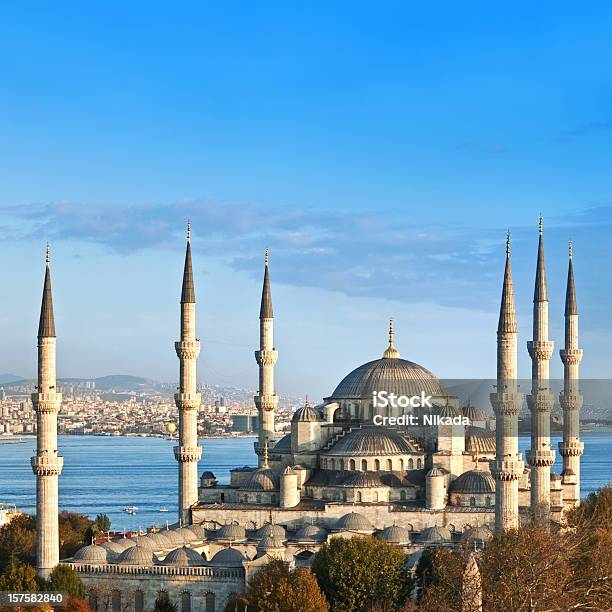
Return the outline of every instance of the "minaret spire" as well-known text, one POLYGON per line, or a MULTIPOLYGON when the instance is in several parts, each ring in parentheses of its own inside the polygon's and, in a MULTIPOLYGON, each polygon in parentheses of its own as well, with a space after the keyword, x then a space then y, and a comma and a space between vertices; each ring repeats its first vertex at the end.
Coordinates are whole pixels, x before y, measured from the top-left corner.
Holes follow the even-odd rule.
POLYGON ((179 445, 174 448, 174 454, 179 466, 179 524, 191 524, 190 509, 198 500, 198 462, 201 457, 202 449, 198 446, 197 425, 198 412, 201 402, 201 395, 197 389, 196 361, 200 351, 200 342, 196 336, 195 293, 190 242, 191 234, 190 221, 187 225, 187 240, 181 296, 181 339, 175 343, 175 348, 180 364, 180 379, 178 391, 175 395, 175 403, 179 412, 179 445))
POLYGON ((584 444, 580 439, 579 412, 583 404, 583 400, 579 386, 579 367, 584 353, 579 347, 578 312, 573 267, 573 248, 570 240, 565 309, 565 347, 559 353, 564 366, 564 388, 560 395, 560 401, 563 411, 563 440, 559 444, 559 451, 563 459, 562 483, 563 487, 564 499, 571 503, 578 504, 580 497, 580 458, 584 451, 584 444))
POLYGON ((47 579, 53 569, 59 562, 58 480, 63 466, 63 458, 58 455, 57 440, 57 415, 61 406, 62 396, 57 392, 56 371, 56 335, 53 309, 50 266, 50 249, 47 243, 45 259, 45 275, 38 333, 38 371, 37 392, 32 394, 32 401, 37 417, 37 443, 36 454, 31 460, 31 465, 37 481, 36 538, 36 566, 39 577, 47 579))
POLYGON ((518 480, 522 476, 524 468, 518 448, 518 416, 522 402, 522 396, 518 393, 517 380, 517 336, 516 313, 510 258, 510 233, 508 232, 506 242, 506 258, 497 336, 497 389, 490 397, 496 418, 496 457, 491 463, 491 471, 496 481, 495 524, 497 532, 519 528, 518 504, 518 480))
POLYGON ((278 358, 278 354, 274 347, 274 318, 270 285, 269 264, 269 252, 266 248, 264 257, 265 263, 260 312, 260 349, 254 353, 259 367, 259 390, 254 399, 258 411, 259 425, 258 440, 255 445, 255 449, 259 458, 258 463, 262 467, 264 459, 264 447, 267 461, 267 449, 269 444, 273 442, 275 431, 275 411, 278 404, 278 398, 275 392, 274 377, 274 367, 278 358))
POLYGON ((539 235, 533 307, 533 340, 527 343, 528 352, 532 360, 532 383, 531 394, 526 397, 531 414, 531 447, 527 454, 527 460, 531 468, 531 511, 533 519, 537 522, 547 526, 550 514, 550 469, 555 460, 555 452, 551 449, 550 438, 550 413, 554 404, 554 398, 550 390, 549 371, 549 364, 555 344, 548 339, 548 302, 543 240, 543 219, 540 215, 539 224, 539 235))

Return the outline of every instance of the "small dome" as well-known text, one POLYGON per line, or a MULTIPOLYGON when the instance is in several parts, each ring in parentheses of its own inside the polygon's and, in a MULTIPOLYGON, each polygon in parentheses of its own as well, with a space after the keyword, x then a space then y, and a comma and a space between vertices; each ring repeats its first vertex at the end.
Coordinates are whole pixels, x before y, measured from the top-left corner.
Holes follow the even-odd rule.
POLYGON ((207 480, 214 479, 216 478, 213 472, 211 471, 204 471, 201 476, 201 479, 207 480))
POLYGON ((379 426, 366 426, 355 430, 341 437, 331 449, 329 454, 334 455, 340 454, 345 455, 361 455, 359 456, 410 454, 418 452, 403 436, 396 432, 379 426))
POLYGON ((78 549, 73 557, 73 560, 85 563, 99 564, 108 562, 108 557, 109 551, 104 547, 93 544, 78 549))
POLYGON ((117 558, 125 549, 117 542, 113 541, 108 541, 100 544, 101 547, 107 550, 107 558, 110 563, 117 558))
POLYGON ((198 524, 194 524, 188 527, 188 528, 194 535, 197 541, 202 541, 206 539, 206 531, 204 527, 202 525, 198 524))
POLYGON ((450 530, 448 528, 444 527, 433 526, 425 529, 418 535, 417 542, 429 544, 450 542, 452 538, 450 530))
POLYGON ((244 526, 233 524, 226 524, 216 531, 214 535, 215 539, 231 541, 242 541, 246 540, 246 534, 244 526))
POLYGON ((173 544, 171 540, 164 535, 164 532, 158 532, 153 534, 148 537, 154 545, 156 550, 168 550, 173 548, 173 544))
POLYGON ((487 417, 483 410, 481 410, 472 405, 468 401, 468 404, 462 408, 463 416, 467 417, 471 423, 475 421, 486 421, 487 417))
POLYGON ((285 529, 282 525, 266 523, 257 531, 256 536, 258 538, 263 538, 270 535, 278 538, 282 540, 286 540, 286 533, 285 529))
POLYGON ((156 550, 156 545, 154 541, 151 536, 147 535, 148 536, 138 536, 131 539, 135 541, 136 545, 144 549, 153 551, 156 550))
POLYGON ((339 519, 334 526, 334 529, 340 531, 349 531, 366 532, 371 533, 374 529, 370 522, 361 514, 354 512, 352 512, 345 515, 339 519))
POLYGON ((247 559, 237 548, 228 547, 220 550, 213 556, 208 565, 226 567, 242 567, 242 563, 247 559))
POLYGON ((321 420, 319 415, 317 411, 309 405, 307 404, 295 411, 292 418, 292 422, 318 422, 321 420))
POLYGON ((448 417, 452 418, 459 417, 463 416, 461 411, 457 407, 447 404, 440 410, 440 417, 446 418, 448 417))
POLYGON ((271 468, 260 468, 253 473, 244 489, 254 491, 275 491, 279 489, 279 482, 278 475, 271 468))
POLYGON ((471 470, 462 474, 450 484, 449 491, 453 493, 482 494, 486 494, 495 493, 495 482, 490 472, 482 470, 471 470))
POLYGON ((137 545, 126 550, 119 556, 118 561, 119 564, 145 566, 150 566, 158 561, 152 550, 144 548, 139 543, 137 545))
POLYGON ((115 541, 116 544, 121 547, 122 551, 132 547, 136 545, 136 541, 132 539, 125 537, 115 541))
POLYGON ((350 472, 349 476, 342 482, 343 486, 349 487, 360 488, 379 487, 383 485, 377 472, 360 472, 350 472))
POLYGON ((427 473, 427 477, 432 477, 445 476, 445 472, 440 468, 438 467, 434 467, 427 473))
POLYGON ((282 475, 296 475, 296 473, 291 467, 287 466, 282 472, 282 475))
POLYGON ((183 547, 172 550, 161 563, 164 565, 169 565, 183 567, 204 566, 206 563, 202 556, 193 549, 186 547, 183 547))
POLYGON ((172 545, 172 547, 179 547, 183 545, 185 541, 183 536, 178 529, 166 529, 161 532, 165 537, 172 545))
POLYGON ((282 539, 273 535, 267 535, 261 539, 257 546, 257 551, 261 553, 262 552, 276 551, 277 550, 284 549, 284 543, 282 539))
POLYGON ((183 527, 176 530, 177 535, 181 535, 180 536, 186 544, 187 543, 195 541, 197 538, 193 531, 186 527, 183 527))
POLYGON ((327 535, 327 531, 323 528, 315 525, 306 525, 301 528, 298 531, 295 535, 294 540, 301 541, 320 542, 326 539, 327 535))
POLYGON ((493 534, 490 528, 485 525, 469 528, 462 534, 461 540, 464 542, 481 544, 489 541, 493 538, 493 534))
POLYGON ((410 540, 409 534, 408 530, 403 527, 394 525, 384 528, 381 537, 387 542, 399 545, 405 545, 409 544, 410 540))

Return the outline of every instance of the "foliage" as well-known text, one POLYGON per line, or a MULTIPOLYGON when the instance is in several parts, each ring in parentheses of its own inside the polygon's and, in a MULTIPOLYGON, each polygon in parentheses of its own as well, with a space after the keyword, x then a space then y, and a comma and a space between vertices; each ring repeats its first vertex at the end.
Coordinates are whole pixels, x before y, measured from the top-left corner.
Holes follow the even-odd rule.
POLYGON ((103 513, 99 513, 87 531, 86 536, 89 542, 91 539, 107 533, 110 529, 111 525, 111 520, 107 515, 103 513))
MULTIPOLYGON (((519 612, 535 610, 570 610, 574 609, 597 610, 612 609, 612 487, 608 486, 589 497, 577 508, 568 513, 566 526, 562 527, 552 524, 546 527, 530 526, 496 535, 481 552, 480 569, 482 575, 483 611, 519 612)), ((431 549, 424 554, 422 564, 417 570, 417 577, 423 589, 418 609, 427 612, 448 612, 460 609, 463 576, 468 550, 431 549)))
POLYGON ((66 593, 72 597, 79 599, 84 598, 84 590, 82 582, 77 572, 71 566, 60 564, 54 568, 48 580, 44 585, 44 590, 66 593))
MULTIPOLYGON (((315 577, 309 570, 302 568, 290 570, 287 564, 281 560, 272 560, 255 575, 249 584, 245 595, 243 599, 242 608, 238 607, 239 610, 243 610, 246 603, 249 612, 256 612, 265 610, 267 612, 327 612, 329 607, 324 595, 321 591, 315 577)), ((232 607, 229 602, 225 610, 232 610, 236 608, 240 600, 238 595, 231 603, 232 607)))
POLYGON ((375 606, 384 611, 398 610, 406 601, 412 588, 412 581, 405 566, 405 553, 398 547, 378 538, 368 537, 356 537, 351 539, 334 538, 322 546, 313 559, 313 570, 323 591, 327 596, 332 610, 345 612, 370 610, 375 606))
POLYGON ((15 558, 13 558, 4 572, 0 576, 0 591, 37 591, 39 585, 36 572, 33 566, 26 564, 15 558))
POLYGON ((155 601, 154 612, 177 612, 177 606, 171 602, 169 595, 165 592, 160 592, 157 597, 155 601))

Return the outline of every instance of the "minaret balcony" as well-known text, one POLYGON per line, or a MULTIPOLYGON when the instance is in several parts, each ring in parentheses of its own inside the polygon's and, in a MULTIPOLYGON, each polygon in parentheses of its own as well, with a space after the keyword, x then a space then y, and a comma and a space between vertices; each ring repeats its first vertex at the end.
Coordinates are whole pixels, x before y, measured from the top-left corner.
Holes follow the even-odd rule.
POLYGON ((529 354, 534 361, 550 361, 554 348, 554 341, 540 341, 535 340, 526 342, 529 354))
POLYGON ((278 352, 274 349, 269 350, 259 350, 255 351, 255 358, 257 363, 261 366, 272 366, 276 364, 278 359, 278 352))
POLYGON ((537 467, 549 467, 553 465, 555 461, 555 450, 526 450, 526 456, 527 462, 530 466, 537 467))
POLYGON ((31 458, 31 464, 33 471, 36 476, 45 476, 58 475, 61 473, 63 465, 63 457, 59 456, 53 456, 39 455, 31 458))
POLYGON ((32 403, 35 411, 41 413, 58 413, 62 402, 62 394, 57 392, 51 391, 44 393, 35 393, 31 394, 32 403))
POLYGON ((188 393, 184 393, 180 392, 174 394, 175 404, 179 410, 199 410, 201 403, 201 396, 200 392, 188 393))
POLYGON ((582 361, 583 353, 583 349, 561 349, 559 352, 562 362, 566 365, 578 365, 582 361))
POLYGON ((560 405, 564 411, 581 410, 583 403, 583 396, 579 393, 568 393, 564 391, 559 394, 560 405))
POLYGON ((180 446, 175 446, 173 449, 175 458, 179 462, 195 462, 199 461, 202 455, 202 448, 199 446, 194 447, 180 446))
POLYGON ((520 460, 492 460, 490 463, 490 467, 491 473, 496 480, 505 481, 511 481, 520 479, 523 475, 524 471, 524 462, 520 460))
POLYGON ((527 402, 529 409, 533 412, 550 412, 554 406, 554 397, 552 393, 547 390, 541 390, 534 394, 527 395, 527 402))
POLYGON ((579 441, 573 441, 569 442, 559 442, 558 445, 560 455, 564 457, 578 457, 583 455, 584 451, 584 443, 579 441))
POLYGON ((196 359, 200 352, 200 341, 196 339, 194 340, 184 340, 175 342, 175 348, 177 355, 179 359, 196 359))
POLYGON ((490 398, 495 414, 503 416, 516 416, 520 413, 522 406, 523 398, 523 394, 513 391, 498 391, 498 392, 490 394, 490 398))
POLYGON ((258 395, 254 396, 254 401, 256 406, 258 410, 262 410, 268 412, 273 411, 277 408, 278 404, 278 397, 275 393, 274 395, 258 395))

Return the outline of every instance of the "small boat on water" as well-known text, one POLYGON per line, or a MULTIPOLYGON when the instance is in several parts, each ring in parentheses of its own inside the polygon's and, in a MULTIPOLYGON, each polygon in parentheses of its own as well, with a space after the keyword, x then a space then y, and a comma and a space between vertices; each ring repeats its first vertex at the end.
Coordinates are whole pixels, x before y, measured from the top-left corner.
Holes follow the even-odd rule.
POLYGON ((139 508, 133 505, 131 506, 127 506, 123 508, 123 512, 128 513, 126 514, 134 515, 137 513, 138 509, 139 508))
POLYGON ((168 512, 168 509, 165 507, 161 507, 159 510, 159 512, 168 512))

